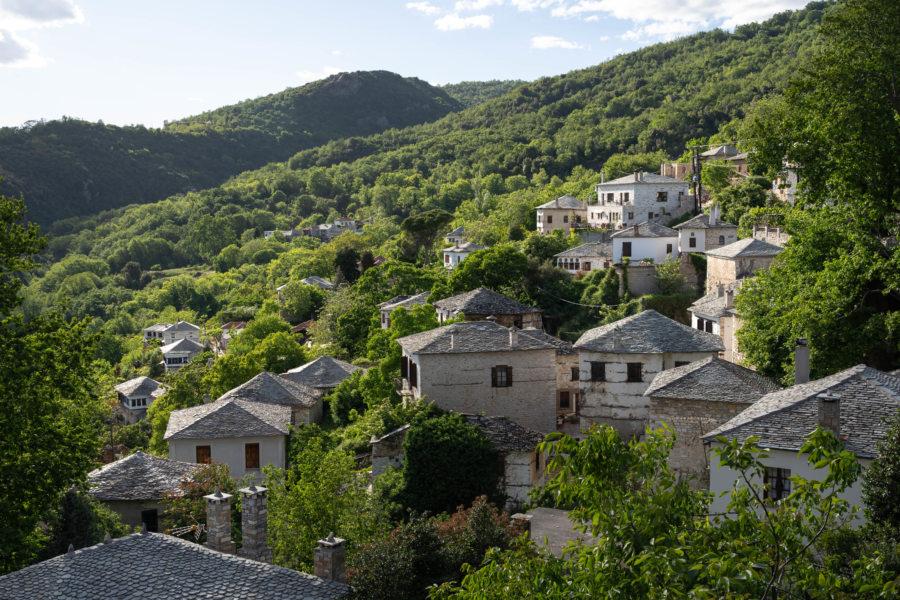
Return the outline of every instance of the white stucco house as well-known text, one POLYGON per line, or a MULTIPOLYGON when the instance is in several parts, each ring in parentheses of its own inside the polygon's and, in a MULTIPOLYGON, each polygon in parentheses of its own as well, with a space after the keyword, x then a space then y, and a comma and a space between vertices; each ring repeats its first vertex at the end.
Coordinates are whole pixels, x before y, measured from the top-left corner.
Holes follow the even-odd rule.
POLYGON ((173 372, 190 363, 194 356, 203 351, 203 346, 195 341, 187 338, 183 338, 159 348, 162 354, 166 372, 173 372))
POLYGON ((159 340, 162 345, 168 345, 176 341, 183 339, 188 339, 195 342, 200 342, 200 328, 197 326, 185 321, 179 321, 175 324, 163 323, 158 323, 144 329, 143 332, 144 341, 159 340))
MULTIPOLYGON (((830 376, 767 394, 741 413, 703 437, 712 451, 722 445, 716 437, 744 441, 751 437, 757 437, 759 447, 766 449, 769 456, 760 459, 766 467, 763 480, 752 483, 766 485, 765 496, 777 500, 785 497, 792 491, 790 477, 798 475, 808 479, 822 480, 826 473, 809 464, 806 456, 799 454, 799 450, 817 426, 830 430, 842 441, 846 449, 854 453, 865 470, 878 454, 877 443, 884 439, 890 420, 900 412, 900 378, 864 365, 858 365, 830 376)), ((736 471, 720 465, 718 457, 711 457, 710 490, 715 496, 710 512, 725 513, 732 489, 745 485, 736 471)), ((841 496, 853 506, 862 507, 862 477, 841 496)), ((861 515, 857 515, 857 524, 861 522, 861 515)))
POLYGON ((708 213, 702 213, 674 227, 679 237, 678 246, 681 253, 698 252, 702 253, 711 250, 733 243, 737 241, 737 226, 721 220, 720 214, 721 210, 718 205, 711 205, 708 213))
POLYGON ((559 268, 565 270, 571 274, 576 274, 580 272, 587 273, 596 270, 608 269, 612 264, 613 252, 613 242, 589 242, 554 255, 555 265, 559 268))
POLYGON ((644 394, 653 378, 660 372, 716 355, 724 349, 720 337, 693 329, 666 317, 653 310, 646 310, 637 314, 585 332, 573 345, 579 353, 581 396, 579 415, 582 428, 588 428, 593 422, 613 426, 626 439, 642 436, 649 419, 649 399, 644 394))
POLYGON ((124 382, 114 387, 118 398, 118 412, 123 418, 125 425, 130 425, 145 418, 147 410, 154 400, 165 394, 167 388, 157 381, 145 376, 140 376, 124 382))
POLYGON ((390 319, 390 315, 392 311, 398 308, 404 308, 407 312, 411 311, 413 307, 425 305, 430 294, 430 290, 412 295, 399 295, 379 304, 381 328, 388 329, 391 323, 390 319))
POLYGON ((536 226, 539 234, 548 234, 558 229, 562 229, 567 233, 572 229, 587 223, 587 212, 585 203, 570 195, 563 195, 536 208, 536 226))
POLYGON ((624 177, 602 182, 596 186, 598 203, 587 207, 587 220, 591 227, 613 229, 624 229, 634 224, 652 220, 661 215, 677 215, 693 206, 693 200, 689 193, 689 182, 653 173, 636 172, 624 177))
POLYGON ((658 264, 665 262, 668 257, 675 258, 679 256, 678 245, 678 233, 674 230, 654 222, 643 222, 614 233, 611 237, 613 263, 621 263, 624 258, 629 258, 631 262, 651 261, 658 264))
POLYGON ((486 248, 470 242, 460 242, 443 249, 443 264, 447 269, 452 270, 468 257, 472 253, 486 248))

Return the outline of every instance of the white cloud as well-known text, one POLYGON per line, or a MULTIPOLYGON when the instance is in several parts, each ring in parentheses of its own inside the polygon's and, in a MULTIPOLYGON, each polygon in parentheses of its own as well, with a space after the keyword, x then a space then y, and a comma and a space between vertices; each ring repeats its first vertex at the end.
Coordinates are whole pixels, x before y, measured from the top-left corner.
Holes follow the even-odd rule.
POLYGON ((442 13, 441 9, 433 5, 426 1, 420 1, 418 2, 409 2, 405 4, 406 8, 418 11, 430 16, 434 16, 442 13))
POLYGON ((493 22, 493 17, 488 15, 475 15, 467 17, 461 17, 456 13, 452 13, 435 20, 435 26, 442 31, 451 31, 460 30, 468 28, 476 28, 489 29, 493 22))
POLYGON ((3 27, 0 31, 0 66, 25 67, 43 67, 50 61, 39 55, 37 46, 21 36, 19 32, 43 28, 60 26, 84 22, 84 16, 79 7, 71 0, 0 0, 0 23, 3 27))
POLYGON ((658 38, 669 40, 695 32, 699 29, 707 27, 709 23, 703 22, 699 23, 691 21, 674 20, 666 22, 654 22, 628 31, 620 37, 627 40, 640 40, 658 38))
POLYGON ((554 36, 536 36, 531 38, 531 48, 543 50, 548 49, 562 49, 575 50, 585 48, 580 44, 554 36))
POLYGON ((458 12, 463 11, 478 11, 493 6, 499 6, 503 4, 504 0, 458 0, 454 7, 454 11, 458 12))
POLYGON ((564 4, 564 0, 511 0, 510 4, 514 6, 518 10, 524 12, 531 12, 538 8, 544 9, 559 5, 564 4))
POLYGON ((301 83, 307 83, 313 81, 319 80, 338 73, 341 72, 341 68, 325 65, 319 71, 309 70, 296 71, 296 75, 299 79, 301 83))

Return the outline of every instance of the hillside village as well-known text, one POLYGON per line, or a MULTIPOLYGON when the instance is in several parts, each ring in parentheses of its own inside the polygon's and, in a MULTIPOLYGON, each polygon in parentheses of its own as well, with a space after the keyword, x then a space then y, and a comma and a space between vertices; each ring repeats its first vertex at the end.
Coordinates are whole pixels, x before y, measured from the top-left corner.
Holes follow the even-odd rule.
MULTIPOLYGON (((0 195, 0 354, 8 358, 0 419, 6 428, 0 484, 15 516, 0 528, 0 598, 119 597, 132 588, 151 598, 354 598, 659 597, 897 597, 900 581, 897 449, 900 445, 900 352, 897 202, 896 138, 855 128, 861 114, 898 114, 896 104, 834 92, 837 64, 852 71, 870 56, 846 40, 878 14, 877 0, 819 3, 723 37, 730 49, 766 35, 788 48, 825 36, 798 76, 745 101, 715 123, 656 146, 622 143, 588 158, 594 130, 574 129, 602 90, 604 119, 642 119, 636 96, 626 110, 601 85, 605 71, 496 89, 496 99, 452 100, 437 121, 310 146, 306 137, 294 157, 234 176, 219 187, 54 223, 45 239, 27 220, 24 199, 0 195), (522 123, 505 119, 539 93, 572 99, 552 138, 502 137, 522 123), (497 117, 481 149, 449 141, 497 117), (567 160, 566 135, 581 141, 567 160)), ((770 61, 754 46, 739 58, 785 73, 800 64, 790 50, 770 61)), ((714 33, 667 43, 671 49, 723 41, 714 33)), ((355 89, 371 78, 349 73, 331 83, 355 89)), ((895 48, 876 68, 892 74, 900 67, 895 48)))

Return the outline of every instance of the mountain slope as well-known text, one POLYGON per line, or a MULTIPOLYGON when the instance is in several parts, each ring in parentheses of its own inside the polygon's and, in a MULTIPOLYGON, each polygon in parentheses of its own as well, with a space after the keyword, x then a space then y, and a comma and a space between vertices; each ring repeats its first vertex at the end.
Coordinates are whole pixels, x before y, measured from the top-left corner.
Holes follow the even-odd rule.
POLYGON ((420 80, 382 71, 338 74, 312 84, 227 107, 170 124, 162 131, 139 127, 117 127, 71 119, 32 124, 29 128, 0 128, 0 176, 5 179, 0 194, 24 194, 31 219, 43 225, 62 218, 90 214, 128 204, 154 202, 176 193, 218 185, 229 176, 278 160, 284 160, 296 151, 346 136, 367 135, 389 128, 400 128, 441 117, 461 106, 444 92, 420 80))

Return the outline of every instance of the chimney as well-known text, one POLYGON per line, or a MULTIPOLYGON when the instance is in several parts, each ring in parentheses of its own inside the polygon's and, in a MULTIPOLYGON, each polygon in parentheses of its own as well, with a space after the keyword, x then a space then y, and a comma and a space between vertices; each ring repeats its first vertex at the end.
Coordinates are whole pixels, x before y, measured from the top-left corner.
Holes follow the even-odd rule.
POLYGON ((485 318, 486 321, 494 323, 495 321, 496 323, 496 316, 492 315, 490 315, 485 318))
POLYGON ((450 335, 450 349, 451 351, 455 350, 455 336, 452 332, 450 335))
POLYGON ((817 423, 823 429, 829 430, 840 438, 840 410, 841 394, 833 392, 825 392, 817 395, 818 403, 818 418, 817 423))
POLYGON ((517 345, 518 335, 518 331, 515 325, 509 328, 509 342, 511 349, 517 345))
POLYGON ((724 294, 724 284, 720 283, 718 284, 717 285, 717 296, 718 298, 722 298, 724 294))
POLYGON ((247 488, 241 489, 242 499, 242 546, 238 551, 238 555, 261 562, 272 563, 272 550, 267 544, 267 488, 263 487, 257 488, 253 483, 247 488))
POLYGON ((633 225, 633 234, 634 236, 638 236, 639 234, 639 226, 637 223, 633 225))
POLYGON ((712 226, 716 225, 718 221, 719 211, 719 207, 715 204, 710 207, 709 221, 709 225, 712 226))
POLYGON ((235 544, 231 539, 231 511, 230 502, 231 494, 223 494, 217 486, 214 494, 203 496, 206 500, 207 524, 206 522, 207 536, 206 546, 214 550, 231 554, 235 554, 235 544))
POLYGON ((346 552, 346 548, 344 545, 344 539, 334 537, 334 533, 329 533, 328 537, 317 542, 317 546, 314 550, 314 575, 326 581, 333 581, 346 583, 346 572, 345 568, 346 552))
POLYGON ((606 181, 606 177, 605 170, 601 170, 601 184, 605 183, 606 181))
POLYGON ((795 371, 794 384, 806 383, 809 381, 810 373, 810 351, 807 338, 798 338, 795 353, 795 371))
POLYGON ((725 309, 734 309, 734 290, 726 290, 725 293, 725 309))

